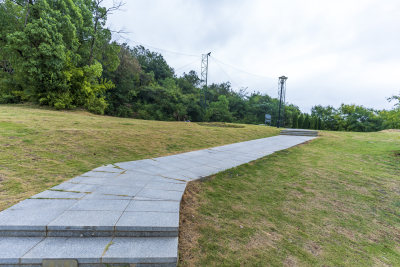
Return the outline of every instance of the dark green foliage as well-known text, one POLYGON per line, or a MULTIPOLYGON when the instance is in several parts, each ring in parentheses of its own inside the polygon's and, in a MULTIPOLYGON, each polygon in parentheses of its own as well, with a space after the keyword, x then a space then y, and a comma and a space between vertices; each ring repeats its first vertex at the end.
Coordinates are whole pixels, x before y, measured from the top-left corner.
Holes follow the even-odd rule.
POLYGON ((299 128, 298 120, 299 118, 298 114, 294 113, 293 112, 292 120, 293 124, 292 122, 292 128, 299 128))
POLYGON ((105 113, 112 115, 123 117, 129 117, 133 116, 135 99, 138 94, 141 81, 141 68, 136 58, 132 54, 132 52, 126 44, 122 44, 120 49, 118 58, 120 63, 116 71, 110 73, 106 72, 105 75, 115 83, 115 87, 106 91, 107 102, 110 103, 105 113))
POLYGON ((17 2, 7 0, 1 4, 0 15, 7 14, 6 21, 16 20, 3 29, 1 37, 2 49, 1 53, 2 61, 11 66, 12 71, 6 71, 1 74, 0 92, 0 102, 14 102, 28 99, 43 105, 53 106, 57 109, 68 109, 82 106, 92 112, 103 114, 107 104, 104 98, 105 91, 113 87, 113 84, 102 77, 103 68, 113 71, 119 65, 117 54, 120 46, 110 43, 111 35, 109 31, 99 26, 94 32, 92 19, 95 12, 92 1, 73 0, 48 1, 44 0, 17 2), (93 37, 100 41, 94 44, 102 48, 90 52, 90 41, 93 37), (89 58, 92 53, 93 59, 91 63, 87 64, 89 58))
MULTIPOLYGON (((193 70, 178 77, 161 54, 149 50, 142 46, 130 48, 127 44, 120 44, 111 41, 111 31, 105 26, 109 12, 119 9, 118 5, 107 9, 101 6, 102 0, 38 0, 34 1, 14 0, 0 1, 0 103, 19 103, 25 101, 30 101, 60 109, 84 108, 94 113, 136 118, 162 120, 218 121, 258 124, 264 123, 265 113, 272 116, 272 126, 277 124, 279 100, 259 92, 247 93, 243 88, 237 92, 232 89, 230 82, 209 85, 208 88, 201 88, 199 76, 193 70)), ((391 111, 377 111, 354 105, 343 105, 338 109, 331 107, 314 106, 310 115, 301 113, 298 107, 286 102, 282 113, 283 127, 355 131, 375 131, 386 128, 400 128, 400 108, 399 104, 391 111)), ((400 96, 394 96, 388 100, 399 102, 400 96)))
POLYGON ((167 78, 173 78, 174 74, 173 70, 167 63, 161 54, 153 52, 147 49, 142 46, 138 46, 133 48, 132 53, 134 57, 138 60, 144 72, 148 73, 153 72, 155 80, 159 82, 167 78))
POLYGON ((232 122, 232 115, 229 110, 229 102, 226 96, 225 95, 221 95, 218 97, 218 101, 212 102, 209 107, 206 114, 206 120, 209 121, 232 122))
POLYGON ((324 130, 324 128, 323 123, 321 118, 318 118, 318 128, 316 129, 320 130, 324 130))
MULTIPOLYGON (((315 128, 318 129, 365 132, 376 131, 382 130, 389 121, 394 121, 394 118, 385 118, 386 115, 394 112, 380 111, 376 111, 362 106, 341 104, 340 108, 336 109, 331 106, 323 107, 319 105, 312 108, 312 118, 315 118, 315 128)), ((390 128, 395 128, 396 124, 392 124, 390 128)), ((311 119, 311 127, 313 123, 311 119)))
POLYGON ((305 120, 304 115, 305 114, 301 114, 299 117, 298 122, 298 128, 303 129, 304 127, 303 128, 304 122, 304 118, 305 120))
POLYGON ((310 129, 310 115, 306 114, 305 115, 302 127, 304 129, 310 129))
POLYGON ((316 117, 312 116, 310 118, 310 124, 309 128, 312 129, 317 129, 317 121, 316 117))

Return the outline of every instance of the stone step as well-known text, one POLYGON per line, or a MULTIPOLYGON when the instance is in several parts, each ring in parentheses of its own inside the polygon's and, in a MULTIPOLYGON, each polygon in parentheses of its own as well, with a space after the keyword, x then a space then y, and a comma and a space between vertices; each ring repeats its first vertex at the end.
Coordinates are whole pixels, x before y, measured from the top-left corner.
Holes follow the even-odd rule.
POLYGON ((304 131, 294 130, 283 130, 280 132, 295 132, 310 133, 315 133, 319 131, 313 131, 309 130, 305 131, 304 129, 304 131))
POLYGON ((27 199, 0 213, 0 237, 117 237, 174 237, 178 236, 180 202, 171 200, 154 200, 100 199, 27 199))
POLYGON ((283 129, 280 133, 280 135, 301 136, 308 136, 313 137, 318 136, 318 131, 314 130, 298 129, 283 129))
POLYGON ((54 237, 2 237, 0 240, 0 266, 27 266, 34 267, 44 266, 45 261, 47 266, 79 266, 80 267, 89 266, 176 266, 177 262, 178 237, 149 237, 145 238, 109 237, 80 238, 54 237), (61 263, 62 261, 72 263, 69 265, 55 265, 56 262, 61 263))
POLYGON ((280 135, 284 135, 297 136, 309 136, 314 137, 319 135, 316 133, 310 133, 294 132, 286 132, 284 133, 280 133, 280 135))

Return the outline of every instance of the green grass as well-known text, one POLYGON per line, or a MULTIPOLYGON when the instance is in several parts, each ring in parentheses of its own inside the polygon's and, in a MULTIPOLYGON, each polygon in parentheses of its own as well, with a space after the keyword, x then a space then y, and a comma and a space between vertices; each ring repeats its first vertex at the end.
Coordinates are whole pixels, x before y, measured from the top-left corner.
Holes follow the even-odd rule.
POLYGON ((321 137, 309 143, 276 153, 265 158, 190 184, 183 200, 179 246, 180 252, 180 266, 400 266, 400 133, 362 133, 324 132, 321 137))
POLYGON ((279 131, 273 128, 249 125, 237 125, 242 128, 201 126, 195 123, 150 121, 129 119, 95 115, 81 111, 57 111, 26 105, 0 105, 0 211, 21 200, 82 173, 104 164, 161 156, 236 142, 276 135, 279 131))

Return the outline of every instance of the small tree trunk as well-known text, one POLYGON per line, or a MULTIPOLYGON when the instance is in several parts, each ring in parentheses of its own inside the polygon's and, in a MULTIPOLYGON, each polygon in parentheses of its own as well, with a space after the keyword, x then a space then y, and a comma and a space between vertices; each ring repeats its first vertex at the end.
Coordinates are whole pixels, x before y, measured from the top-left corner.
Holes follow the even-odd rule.
POLYGON ((97 31, 98 21, 99 20, 97 16, 96 17, 94 28, 94 32, 93 37, 91 41, 90 52, 89 61, 89 65, 92 65, 94 54, 94 46, 95 44, 97 31))
POLYGON ((26 0, 27 10, 25 18, 24 27, 26 27, 30 11, 30 5, 34 4, 33 3, 32 0, 26 0))

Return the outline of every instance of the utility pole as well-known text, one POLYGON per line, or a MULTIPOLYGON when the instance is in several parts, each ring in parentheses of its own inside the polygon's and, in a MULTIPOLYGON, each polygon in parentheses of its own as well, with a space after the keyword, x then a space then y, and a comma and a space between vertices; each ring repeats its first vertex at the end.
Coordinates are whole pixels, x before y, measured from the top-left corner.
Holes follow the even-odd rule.
MULTIPOLYGON (((285 102, 286 86, 286 80, 289 78, 285 76, 280 76, 282 77, 279 77, 279 99, 279 108, 278 113, 277 128, 280 128, 281 124, 284 125, 284 123, 281 123, 281 109, 282 111, 282 118, 284 115, 284 106, 285 102)), ((283 119, 282 120, 283 122, 283 119)))
POLYGON ((204 98, 203 106, 206 111, 207 106, 206 97, 207 88, 208 70, 208 58, 211 54, 211 52, 210 52, 206 54, 202 54, 201 69, 201 82, 203 86, 204 98))

